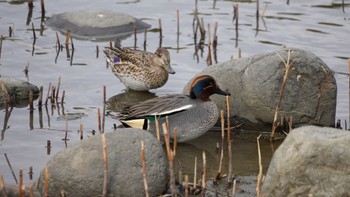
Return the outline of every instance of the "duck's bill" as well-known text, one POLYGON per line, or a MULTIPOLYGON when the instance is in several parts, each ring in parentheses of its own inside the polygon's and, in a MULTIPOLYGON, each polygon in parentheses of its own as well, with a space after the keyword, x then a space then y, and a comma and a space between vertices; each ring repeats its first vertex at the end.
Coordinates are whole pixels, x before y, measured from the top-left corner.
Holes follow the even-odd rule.
POLYGON ((175 74, 176 73, 174 69, 170 66, 170 63, 168 66, 168 73, 171 74, 175 74))
POLYGON ((231 94, 220 89, 220 88, 216 88, 218 89, 214 92, 217 94, 228 96, 232 95, 231 94))

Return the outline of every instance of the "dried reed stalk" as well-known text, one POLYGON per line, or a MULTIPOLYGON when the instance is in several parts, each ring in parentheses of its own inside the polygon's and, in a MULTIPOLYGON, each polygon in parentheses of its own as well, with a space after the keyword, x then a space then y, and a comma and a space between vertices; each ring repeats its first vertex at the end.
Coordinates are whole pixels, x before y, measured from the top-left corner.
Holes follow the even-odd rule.
POLYGON ((0 80, 0 84, 1 88, 4 101, 5 109, 7 112, 11 101, 10 95, 9 95, 4 81, 2 80, 0 80))
POLYGON ((31 89, 29 92, 29 108, 30 110, 34 110, 33 101, 33 92, 31 89))
POLYGON ((162 125, 163 131, 166 147, 168 160, 169 164, 170 178, 170 184, 172 196, 175 196, 176 194, 175 176, 174 173, 174 153, 171 149, 170 144, 170 136, 168 132, 168 117, 166 117, 166 123, 163 123, 162 125))
POLYGON ((80 123, 80 130, 79 128, 80 134, 80 140, 84 139, 83 138, 83 125, 84 124, 80 123))
POLYGON ((106 133, 102 133, 101 136, 102 140, 103 152, 104 171, 104 177, 103 188, 102 197, 106 197, 108 188, 108 165, 107 148, 105 134, 106 133))
POLYGON ((39 92, 38 105, 40 108, 42 106, 43 92, 43 86, 40 86, 40 90, 39 88, 40 91, 39 92))
POLYGON ((61 83, 61 76, 59 76, 58 81, 58 82, 55 98, 56 96, 56 102, 58 102, 58 97, 61 83))
POLYGON ((30 197, 34 197, 34 194, 33 183, 30 183, 29 188, 29 195, 30 197))
POLYGON ((2 47, 3 35, 0 35, 0 59, 1 57, 2 47))
POLYGON ((136 23, 134 23, 134 28, 133 26, 134 30, 134 48, 136 51, 137 41, 137 32, 136 23))
POLYGON ((202 154, 203 162, 203 166, 202 181, 202 195, 203 197, 205 196, 206 186, 206 154, 204 150, 202 154))
POLYGON ((48 105, 48 101, 50 97, 51 85, 51 81, 49 84, 46 100, 45 103, 46 107, 48 105))
POLYGON ((197 186, 197 157, 195 157, 194 170, 194 174, 193 187, 193 191, 195 191, 197 186))
POLYGON ((61 49, 61 45, 59 37, 58 32, 56 32, 56 41, 57 49, 60 50, 61 49))
POLYGON ((18 183, 19 191, 19 196, 21 197, 25 195, 24 193, 23 195, 24 190, 23 192, 23 170, 22 167, 19 171, 19 185, 18 183))
POLYGON ((41 10, 43 16, 45 13, 45 9, 44 0, 41 0, 41 10))
POLYGON ((99 47, 100 46, 96 45, 96 58, 99 58, 99 47))
POLYGON ((218 172, 216 177, 215 180, 220 180, 221 178, 221 173, 223 161, 224 151, 224 139, 225 127, 224 123, 225 121, 224 116, 224 112, 222 109, 220 113, 221 115, 221 149, 220 160, 218 172))
POLYGON ((147 49, 147 28, 145 28, 144 33, 144 41, 143 45, 144 47, 144 51, 148 50, 147 49))
POLYGON ((278 122, 277 117, 278 119, 278 113, 281 103, 284 91, 290 68, 293 62, 290 62, 290 60, 291 52, 289 48, 287 58, 287 62, 285 62, 283 58, 277 53, 277 54, 283 62, 285 66, 285 71, 283 79, 282 86, 280 92, 279 99, 275 109, 274 120, 273 119, 272 131, 269 138, 270 141, 273 141, 275 137, 275 131, 278 126, 278 122))
POLYGON ((103 105, 102 120, 102 133, 104 133, 105 123, 106 106, 106 85, 104 85, 103 88, 103 105))
MULTIPOLYGON (((348 59, 347 64, 348 62, 348 66, 349 78, 349 98, 350 96, 350 59, 348 59)), ((349 100, 349 119, 350 117, 350 98, 349 100)), ((1 51, 1 47, 0 46, 0 51, 1 51)), ((0 53, 1 55, 1 52, 0 53)))
POLYGON ((210 65, 212 65, 211 48, 211 40, 210 36, 211 38, 210 33, 210 24, 208 24, 208 50, 207 63, 208 67, 210 65))
POLYGON ((49 179, 48 166, 45 166, 45 177, 44 186, 43 190, 44 188, 43 195, 45 197, 49 197, 49 179))
POLYGON ((32 27, 33 37, 33 42, 32 47, 34 52, 36 40, 36 35, 34 25, 34 23, 32 23, 32 27))
POLYGON ((236 180, 235 178, 233 182, 232 193, 232 197, 235 197, 236 191, 236 180))
POLYGON ((101 124, 101 117, 100 108, 97 109, 98 121, 98 125, 99 133, 102 133, 101 124))
POLYGON ((142 169, 143 178, 145 193, 146 197, 149 197, 148 185, 147 180, 146 163, 145 160, 145 150, 144 143, 145 142, 141 141, 141 153, 142 169))
POLYGON ((68 30, 66 34, 66 37, 65 44, 67 48, 69 42, 70 36, 70 31, 68 30))
POLYGON ((159 29, 160 36, 159 34, 160 38, 159 43, 159 47, 162 47, 162 38, 163 40, 162 28, 161 19, 159 19, 159 27, 160 31, 159 29))
POLYGON ((242 55, 241 48, 238 48, 238 59, 241 59, 242 55))
POLYGON ((2 192, 2 196, 7 197, 8 196, 5 183, 2 175, 0 175, 0 189, 2 192))
POLYGON ((4 153, 4 155, 8 164, 8 166, 9 166, 13 176, 16 183, 17 185, 18 183, 18 182, 15 174, 11 164, 8 158, 6 153, 4 153))
POLYGON ((156 132, 157 140, 160 141, 160 137, 159 122, 159 117, 158 119, 157 115, 155 115, 155 124, 156 132))
POLYGON ((188 177, 189 179, 188 175, 185 175, 185 197, 188 197, 189 196, 188 187, 188 177))
POLYGON ((225 98, 226 102, 227 112, 227 134, 228 152, 228 166, 229 170, 228 171, 228 175, 227 179, 230 186, 232 179, 232 149, 231 144, 230 123, 230 109, 229 100, 229 96, 226 96, 225 98))
POLYGON ((263 165, 262 167, 261 155, 260 144, 259 140, 261 136, 260 134, 257 138, 258 155, 259 167, 259 171, 257 179, 256 194, 257 197, 261 197, 260 196, 262 181, 263 174, 262 173, 262 169, 263 165))
POLYGON ((259 0, 256 0, 256 17, 259 18, 259 0))
POLYGON ((61 104, 63 107, 65 95, 65 90, 63 90, 61 100, 61 104))

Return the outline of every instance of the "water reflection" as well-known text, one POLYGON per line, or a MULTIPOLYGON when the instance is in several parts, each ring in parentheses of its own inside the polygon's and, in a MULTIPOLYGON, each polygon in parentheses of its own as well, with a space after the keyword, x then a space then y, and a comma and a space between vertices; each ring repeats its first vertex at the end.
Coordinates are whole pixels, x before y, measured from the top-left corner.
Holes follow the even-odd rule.
POLYGON ((119 112, 120 111, 124 108, 149 99, 156 97, 155 93, 154 93, 147 91, 137 91, 129 90, 124 92, 113 96, 108 99, 107 104, 107 109, 115 112, 119 112))

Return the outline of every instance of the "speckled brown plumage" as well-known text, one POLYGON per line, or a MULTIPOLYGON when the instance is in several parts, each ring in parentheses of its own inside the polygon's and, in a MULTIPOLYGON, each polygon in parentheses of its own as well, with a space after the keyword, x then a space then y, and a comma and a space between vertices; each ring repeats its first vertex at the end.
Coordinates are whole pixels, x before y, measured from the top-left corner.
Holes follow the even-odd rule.
POLYGON ((113 48, 106 48, 104 52, 111 67, 113 72, 122 82, 129 89, 137 90, 141 91, 153 89, 158 88, 162 86, 167 82, 168 78, 168 74, 174 74, 175 72, 170 65, 170 56, 168 50, 164 48, 158 48, 156 52, 152 53, 145 51, 135 50, 119 47, 113 48))

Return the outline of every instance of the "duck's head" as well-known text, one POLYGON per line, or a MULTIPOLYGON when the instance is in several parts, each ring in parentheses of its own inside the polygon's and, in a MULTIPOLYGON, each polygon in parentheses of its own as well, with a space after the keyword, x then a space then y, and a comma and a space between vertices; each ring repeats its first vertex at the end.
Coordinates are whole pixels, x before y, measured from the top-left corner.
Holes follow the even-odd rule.
POLYGON ((190 88, 190 97, 193 99, 199 99, 204 101, 208 101, 210 100, 209 97, 213 94, 227 95, 230 96, 230 93, 224 91, 220 89, 215 80, 211 76, 207 75, 203 75, 196 77, 193 81, 190 88))
POLYGON ((175 72, 171 66, 170 63, 170 55, 168 50, 164 48, 158 48, 155 53, 156 57, 153 59, 154 63, 161 66, 170 74, 175 74, 175 72))

